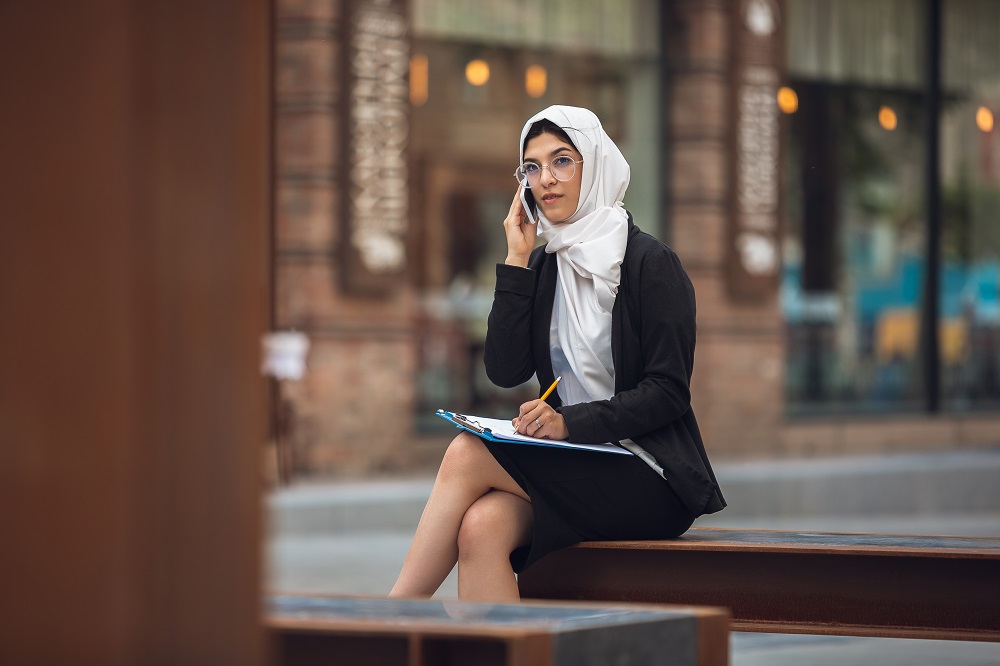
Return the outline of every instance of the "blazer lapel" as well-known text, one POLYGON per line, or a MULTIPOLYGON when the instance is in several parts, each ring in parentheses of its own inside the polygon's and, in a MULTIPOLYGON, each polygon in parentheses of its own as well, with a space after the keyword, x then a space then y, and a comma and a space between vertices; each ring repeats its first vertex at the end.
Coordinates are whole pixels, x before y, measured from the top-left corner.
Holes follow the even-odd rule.
POLYGON ((630 282, 632 277, 628 271, 633 266, 629 259, 629 249, 632 240, 639 232, 629 212, 628 217, 629 232, 628 236, 629 242, 621 267, 621 275, 619 289, 612 312, 611 340, 613 364, 615 369, 615 393, 634 388, 639 382, 637 375, 641 365, 634 358, 637 353, 641 356, 640 345, 641 339, 638 334, 631 307, 631 300, 634 296, 630 282))
MULTIPOLYGON (((553 381, 554 377, 550 352, 550 330, 555 291, 558 274, 556 257, 547 254, 542 250, 540 260, 540 266, 535 267, 539 271, 538 286, 534 303, 532 339, 532 346, 535 353, 535 365, 540 386, 546 387, 553 381)), ((559 406, 558 394, 554 393, 547 401, 555 406, 559 406)))

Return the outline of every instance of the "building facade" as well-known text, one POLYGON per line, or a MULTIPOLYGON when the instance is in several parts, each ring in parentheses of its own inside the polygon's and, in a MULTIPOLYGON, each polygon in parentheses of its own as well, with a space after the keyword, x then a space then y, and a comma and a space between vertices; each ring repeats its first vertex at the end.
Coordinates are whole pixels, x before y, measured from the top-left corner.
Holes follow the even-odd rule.
POLYGON ((274 406, 277 437, 294 474, 372 474, 433 466, 452 434, 432 414, 439 407, 502 416, 537 389, 530 384, 506 392, 489 385, 480 360, 496 265, 505 256, 502 222, 514 194, 518 136, 525 118, 553 103, 594 109, 631 163, 632 179, 625 203, 639 225, 676 249, 696 287, 699 311, 693 401, 707 444, 716 457, 752 457, 1000 445, 1000 337, 997 150, 991 115, 1000 107, 995 61, 1000 14, 983 2, 790 0, 554 1, 546 3, 454 0, 275 0, 275 102, 274 329, 304 331, 312 341, 306 378, 276 387, 274 406), (928 61, 928 40, 940 44, 928 61))

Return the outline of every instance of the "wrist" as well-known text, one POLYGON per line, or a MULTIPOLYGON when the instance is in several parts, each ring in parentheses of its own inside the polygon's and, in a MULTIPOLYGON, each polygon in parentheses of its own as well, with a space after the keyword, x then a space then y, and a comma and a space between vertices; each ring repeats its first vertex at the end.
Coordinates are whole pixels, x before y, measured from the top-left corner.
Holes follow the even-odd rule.
POLYGON ((520 255, 508 254, 504 262, 506 265, 519 266, 517 267, 527 268, 529 255, 520 255))

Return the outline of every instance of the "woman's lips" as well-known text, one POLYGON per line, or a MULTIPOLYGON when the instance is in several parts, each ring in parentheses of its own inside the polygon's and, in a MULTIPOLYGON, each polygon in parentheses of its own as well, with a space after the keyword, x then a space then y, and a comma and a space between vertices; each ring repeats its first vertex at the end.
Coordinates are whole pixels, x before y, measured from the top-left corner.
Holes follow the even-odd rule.
POLYGON ((546 204, 551 204, 563 195, 553 194, 555 193, 550 193, 541 197, 541 201, 546 204))

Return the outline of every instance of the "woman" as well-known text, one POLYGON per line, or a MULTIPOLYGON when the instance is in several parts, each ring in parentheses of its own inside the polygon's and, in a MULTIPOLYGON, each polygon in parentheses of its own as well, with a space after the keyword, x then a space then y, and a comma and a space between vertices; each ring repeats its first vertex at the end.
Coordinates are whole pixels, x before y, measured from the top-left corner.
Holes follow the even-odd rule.
POLYGON ((492 382, 504 387, 516 386, 536 375, 543 389, 559 374, 563 379, 548 399, 523 403, 513 423, 519 432, 536 437, 584 442, 618 442, 637 455, 630 456, 538 446, 495 444, 462 432, 449 445, 398 580, 389 596, 431 596, 458 561, 459 597, 487 601, 513 601, 519 598, 515 574, 550 551, 586 540, 673 538, 685 532, 697 516, 720 510, 726 505, 709 464, 690 403, 689 387, 695 342, 694 289, 674 252, 637 228, 621 202, 629 181, 629 166, 594 114, 578 107, 552 106, 528 120, 522 132, 518 190, 504 224, 508 249, 504 263, 497 266, 497 283, 485 347, 485 365, 492 382), (536 235, 547 243, 535 249, 536 235))

